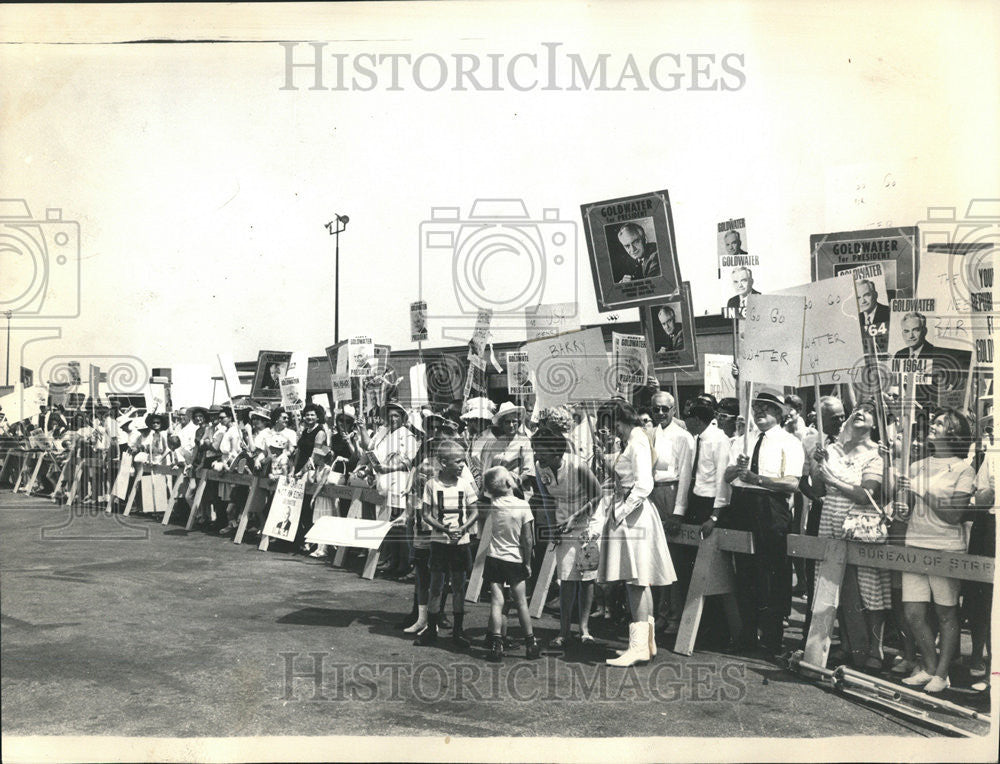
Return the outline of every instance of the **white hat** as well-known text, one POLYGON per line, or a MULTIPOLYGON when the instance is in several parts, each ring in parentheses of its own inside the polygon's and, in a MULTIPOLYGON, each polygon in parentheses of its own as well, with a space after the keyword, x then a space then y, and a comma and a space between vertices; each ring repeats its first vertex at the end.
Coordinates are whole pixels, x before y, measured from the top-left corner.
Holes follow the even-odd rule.
POLYGON ((348 403, 349 404, 345 404, 341 410, 336 412, 336 416, 345 416, 353 420, 356 420, 356 408, 352 404, 348 403))
POLYGON ((498 425, 503 418, 514 415, 523 415, 525 411, 525 408, 514 404, 509 401, 505 401, 500 406, 493 418, 493 424, 498 425))
POLYGON ((409 416, 409 423, 413 428, 422 433, 424 432, 423 425, 423 418, 420 410, 416 409, 411 409, 409 416))
POLYGON ((465 405, 464 410, 460 417, 462 420, 475 419, 491 419, 496 410, 496 406, 490 399, 483 397, 476 397, 468 400, 465 405))

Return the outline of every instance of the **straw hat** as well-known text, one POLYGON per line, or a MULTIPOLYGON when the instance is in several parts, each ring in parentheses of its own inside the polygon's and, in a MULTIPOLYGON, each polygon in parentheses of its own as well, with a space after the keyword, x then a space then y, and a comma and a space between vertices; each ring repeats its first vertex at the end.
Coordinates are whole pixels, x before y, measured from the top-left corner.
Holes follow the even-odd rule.
POLYGON ((505 401, 500 406, 493 418, 493 425, 499 425, 502 420, 514 415, 523 416, 525 409, 523 406, 515 405, 509 401, 505 401))

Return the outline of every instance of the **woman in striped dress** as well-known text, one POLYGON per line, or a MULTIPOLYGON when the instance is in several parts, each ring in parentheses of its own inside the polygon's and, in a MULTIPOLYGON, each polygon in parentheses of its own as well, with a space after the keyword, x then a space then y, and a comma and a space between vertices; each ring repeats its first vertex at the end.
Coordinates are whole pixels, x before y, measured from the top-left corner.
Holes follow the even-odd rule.
MULTIPOLYGON (((875 505, 881 501, 883 470, 883 459, 876 444, 870 439, 874 423, 874 409, 868 403, 858 406, 844 424, 839 438, 827 449, 820 447, 814 452, 818 468, 813 479, 820 492, 825 492, 818 536, 839 539, 844 538, 844 521, 850 511, 878 514, 875 505)), ((860 566, 857 569, 857 578, 869 639, 869 655, 865 663, 865 669, 880 670, 883 662, 882 639, 886 617, 891 608, 891 576, 889 571, 860 566)))

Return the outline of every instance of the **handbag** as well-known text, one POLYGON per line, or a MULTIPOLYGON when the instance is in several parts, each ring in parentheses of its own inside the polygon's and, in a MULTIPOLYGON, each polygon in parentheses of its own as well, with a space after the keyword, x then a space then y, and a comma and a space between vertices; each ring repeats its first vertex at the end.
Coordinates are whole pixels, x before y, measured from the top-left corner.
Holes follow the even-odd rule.
POLYGON ((579 538, 580 542, 579 552, 576 557, 576 569, 581 572, 590 572, 595 571, 599 568, 600 553, 600 549, 598 544, 599 534, 592 534, 587 530, 583 530, 579 538))
POLYGON ((888 538, 889 515, 874 502, 869 494, 871 508, 854 505, 847 511, 843 524, 843 539, 869 543, 886 543, 888 538))

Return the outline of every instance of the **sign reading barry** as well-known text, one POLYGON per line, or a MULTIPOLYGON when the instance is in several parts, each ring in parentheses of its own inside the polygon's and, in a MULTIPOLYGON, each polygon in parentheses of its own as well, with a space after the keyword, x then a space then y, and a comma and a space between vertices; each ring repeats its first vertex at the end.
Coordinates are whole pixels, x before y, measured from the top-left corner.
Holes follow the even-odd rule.
POLYGON ((582 205, 581 209, 599 310, 605 312, 626 308, 678 294, 681 283, 676 244, 668 192, 666 190, 582 205))
POLYGON ((523 349, 527 354, 531 368, 535 373, 535 391, 537 405, 542 408, 563 405, 580 401, 605 400, 615 395, 617 390, 615 371, 612 367, 607 353, 601 328, 597 327, 526 343, 523 349))

